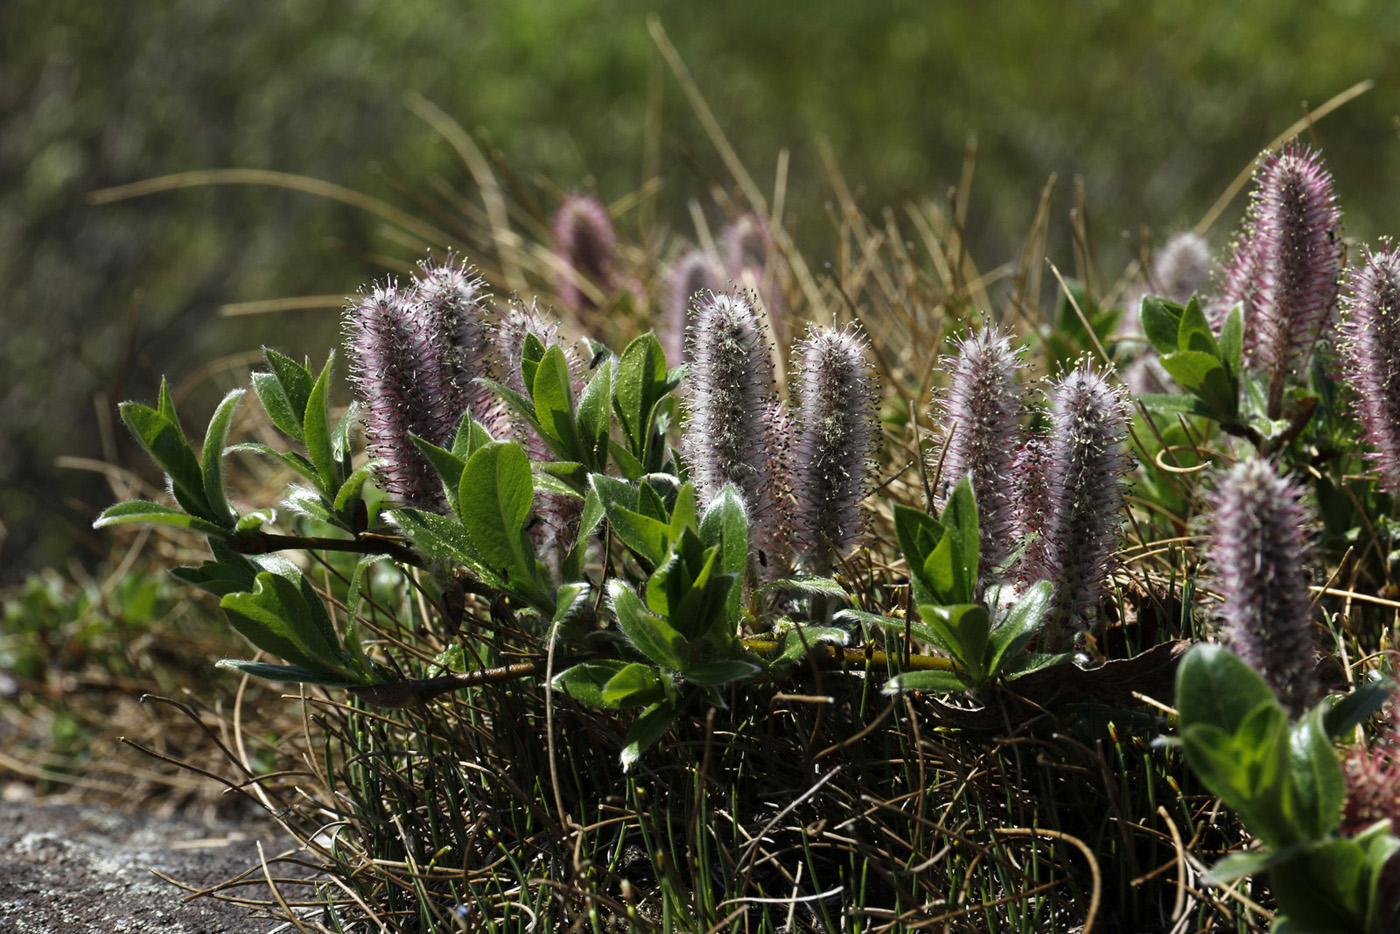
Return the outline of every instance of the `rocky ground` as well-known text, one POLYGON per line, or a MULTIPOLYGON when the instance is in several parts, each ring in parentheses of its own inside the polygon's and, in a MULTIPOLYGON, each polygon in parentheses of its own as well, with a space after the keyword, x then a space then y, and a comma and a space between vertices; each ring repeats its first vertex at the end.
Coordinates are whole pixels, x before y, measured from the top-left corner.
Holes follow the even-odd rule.
MULTIPOLYGON (((0 800, 0 934, 132 934, 151 931, 172 934, 260 934, 293 929, 265 916, 257 918, 247 907, 205 896, 186 901, 190 893, 158 877, 152 869, 195 887, 214 887, 250 869, 249 884, 228 890, 226 895, 262 901, 270 897, 259 862, 258 843, 269 860, 294 848, 270 819, 260 818, 243 823, 181 815, 166 817, 124 812, 100 805, 36 800, 0 800)), ((297 867, 277 866, 272 873, 278 877, 309 874, 297 867)), ((308 897, 308 889, 279 888, 288 900, 308 897)))

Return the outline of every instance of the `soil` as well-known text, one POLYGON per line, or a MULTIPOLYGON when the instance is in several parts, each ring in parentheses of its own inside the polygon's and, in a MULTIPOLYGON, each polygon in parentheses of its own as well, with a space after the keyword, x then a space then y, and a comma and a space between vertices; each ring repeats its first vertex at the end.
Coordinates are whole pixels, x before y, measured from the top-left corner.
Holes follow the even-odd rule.
MULTIPOLYGON (((189 899, 190 893, 157 876, 153 870, 197 888, 215 887, 249 870, 248 884, 224 891, 225 896, 264 901, 271 897, 259 859, 259 842, 268 860, 295 848, 268 817, 250 818, 246 823, 181 814, 168 817, 123 812, 104 805, 25 798, 20 800, 0 800, 0 934, 135 934, 149 931, 170 934, 263 934, 291 928, 265 915, 258 917, 248 907, 208 896, 189 899)), ((303 878, 309 873, 283 865, 273 868, 273 876, 303 878)), ((278 886, 287 900, 306 899, 309 892, 278 886)))

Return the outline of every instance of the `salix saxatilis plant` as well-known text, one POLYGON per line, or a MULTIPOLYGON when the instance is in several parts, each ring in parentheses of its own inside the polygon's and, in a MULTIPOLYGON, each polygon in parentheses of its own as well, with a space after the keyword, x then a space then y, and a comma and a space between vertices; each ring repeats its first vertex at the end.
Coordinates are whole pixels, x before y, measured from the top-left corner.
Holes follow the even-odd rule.
POLYGON ((1026 415, 1025 390, 1017 375, 1022 368, 1021 353, 1014 349, 1009 335, 988 327, 954 342, 955 351, 945 368, 949 371, 949 383, 939 400, 936 423, 943 433, 942 460, 937 494, 940 503, 946 502, 947 495, 961 479, 969 476, 978 506, 983 584, 1000 570, 1015 550, 1017 491, 1011 480, 1016 475, 1014 465, 1026 415))
POLYGON ((732 484, 744 499, 753 536, 769 576, 778 576, 787 559, 786 546, 790 518, 785 504, 788 485, 779 403, 775 392, 773 346, 750 294, 740 293, 706 293, 695 298, 687 344, 690 358, 689 380, 684 397, 685 418, 681 448, 702 504, 711 502, 726 485, 732 484))
POLYGON ((1242 307, 1245 366, 1260 375, 1267 387, 1266 410, 1269 419, 1280 419, 1286 383, 1310 357, 1336 300, 1342 260, 1340 218, 1331 175, 1318 153, 1294 141, 1278 152, 1262 155, 1255 179, 1247 220, 1227 265, 1219 305, 1222 314, 1237 304, 1242 307))
POLYGON ((369 453, 379 460, 382 487, 399 503, 438 511, 445 507, 441 485, 426 456, 414 445, 415 436, 438 446, 445 441, 462 413, 451 408, 457 396, 443 362, 440 346, 433 341, 425 306, 417 301, 412 289, 401 289, 397 283, 391 281, 369 285, 347 309, 346 334, 351 353, 351 377, 363 406, 369 453))
POLYGON ((1381 249, 1367 253, 1361 265, 1348 270, 1341 322, 1343 377, 1353 392, 1355 413, 1370 447, 1369 456, 1376 468, 1382 489, 1400 497, 1400 251, 1387 242, 1381 249))
POLYGON ((1219 612, 1226 641, 1268 683, 1285 708, 1297 717, 1311 704, 1317 691, 1309 584, 1310 567, 1305 514, 1300 486, 1279 475, 1273 465, 1265 460, 1250 458, 1240 461, 1221 476, 1211 498, 1210 564, 1221 600, 1219 612))
POLYGON ((1027 580, 1053 582, 1054 594, 1039 640, 1042 651, 1059 652, 1070 650, 1077 636, 1094 621, 1114 563, 1125 506, 1124 478, 1130 465, 1125 449, 1131 412, 1126 393, 1088 363, 1082 363, 1051 385, 1050 427, 1044 454, 1043 495, 1049 507, 1042 528, 1043 546, 1035 552, 1036 564, 1023 570, 1027 580))
POLYGON ((792 508, 792 545, 800 564, 809 574, 828 575, 835 563, 858 543, 867 525, 860 504, 869 491, 878 440, 875 379, 864 342, 854 328, 817 327, 794 348, 797 403, 794 418, 796 433, 791 462, 792 508))
POLYGON ((596 306, 591 289, 606 295, 612 289, 615 260, 616 236, 606 207, 596 198, 588 194, 572 193, 564 197, 557 208, 553 223, 554 251, 557 273, 557 293, 565 307, 577 310, 596 306))

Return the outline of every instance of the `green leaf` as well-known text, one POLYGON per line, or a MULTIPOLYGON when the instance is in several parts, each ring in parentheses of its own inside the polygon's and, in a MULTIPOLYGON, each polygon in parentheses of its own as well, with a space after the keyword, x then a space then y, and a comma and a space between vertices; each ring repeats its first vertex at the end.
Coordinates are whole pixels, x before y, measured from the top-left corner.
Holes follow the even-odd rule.
POLYGON ((643 459, 654 409, 668 390, 665 358, 660 343, 653 334, 649 333, 632 340, 619 358, 615 391, 615 407, 629 451, 639 462, 643 459))
POLYGON ((1140 306, 1140 319, 1144 334, 1160 355, 1166 355, 1179 349, 1178 338, 1181 322, 1185 309, 1179 304, 1157 296, 1144 296, 1140 306))
POLYGON ((358 612, 360 604, 365 597, 370 571, 383 557, 379 555, 359 555, 357 559, 346 592, 345 598, 347 625, 345 642, 361 671, 367 675, 374 671, 374 665, 366 655, 361 638, 358 612))
POLYGON ((288 423, 285 427, 271 411, 267 411, 276 426, 286 434, 298 441, 304 440, 302 425, 314 384, 309 368, 274 350, 264 347, 263 354, 290 412, 285 419, 288 423))
POLYGON ((830 577, 810 575, 795 575, 774 580, 763 585, 759 590, 762 595, 777 592, 791 592, 811 596, 825 596, 854 603, 853 597, 840 583, 830 577))
POLYGON ((966 679, 953 671, 931 670, 905 671, 890 679, 883 688, 884 694, 893 694, 903 691, 914 690, 940 694, 968 691, 972 686, 966 679))
POLYGON ((232 625, 257 647, 304 668, 351 679, 357 676, 346 669, 335 633, 323 604, 305 579, 297 571, 298 582, 280 574, 264 571, 256 575, 253 591, 225 594, 220 603, 232 625))
POLYGON ((329 386, 335 355, 332 350, 307 399, 303 423, 304 439, 309 459, 316 468, 320 477, 319 488, 328 495, 340 485, 328 419, 328 400, 329 386))
POLYGON ((957 590, 949 594, 943 602, 954 603, 966 603, 974 599, 979 571, 980 547, 980 537, 977 508, 970 476, 965 476, 955 487, 946 504, 940 520, 954 546, 954 564, 957 590))
POLYGON ((897 538, 910 571, 914 599, 916 603, 939 603, 935 595, 932 582, 924 570, 927 560, 944 535, 944 529, 936 519, 924 512, 901 504, 894 504, 894 521, 897 538))
POLYGON ((611 580, 608 586, 608 593, 620 628, 632 644, 651 660, 666 668, 681 669, 689 662, 689 646, 686 639, 665 619, 650 612, 632 590, 621 581, 611 580))
POLYGON ((1395 688, 1395 683, 1387 679, 1362 685, 1332 704, 1326 712, 1324 722, 1327 735, 1335 740, 1344 738, 1387 700, 1395 688))
POLYGON ((318 491, 299 486, 290 486, 287 491, 283 501, 285 506, 292 512, 344 531, 349 531, 348 525, 339 516, 332 512, 323 494, 318 491))
MULTIPOLYGON (((179 424, 160 411, 136 403, 126 402, 118 406, 121 418, 144 448, 171 480, 171 490, 177 501, 186 512, 220 525, 227 518, 216 515, 210 508, 204 494, 202 470, 198 460, 186 441, 179 424)), ((162 407, 173 412, 173 405, 163 382, 162 387, 162 407)))
MULTIPOLYGON (((1237 399, 1242 370, 1242 353, 1243 339, 1242 306, 1237 303, 1227 314, 1223 323, 1218 345, 1218 355, 1227 372, 1231 384, 1235 386, 1237 399)), ((1238 414, 1237 408, 1227 413, 1233 418, 1238 414)))
POLYGON ((484 560, 462 523, 436 513, 401 507, 389 513, 389 517, 412 541, 414 548, 430 559, 467 565, 488 586, 498 590, 505 589, 505 582, 498 567, 491 566, 484 560))
POLYGON ((670 512, 662 491, 657 489, 656 485, 650 482, 653 478, 649 476, 643 478, 639 486, 637 511, 641 514, 664 524, 668 527, 669 533, 670 521, 670 512))
POLYGON ((252 590, 259 567, 244 556, 230 551, 214 542, 212 548, 215 559, 206 561, 196 567, 178 567, 169 571, 175 578, 220 597, 230 593, 252 590))
POLYGON ((337 514, 348 518, 354 504, 360 500, 363 488, 373 474, 375 468, 373 463, 366 463, 352 472, 336 492, 333 507, 337 514))
POLYGON ((1192 648, 1182 659, 1178 668, 1176 682, 1176 704, 1182 728, 1202 724, 1208 724, 1228 734, 1236 733, 1243 719, 1262 703, 1275 702, 1273 693, 1259 675, 1236 655, 1219 645, 1201 644, 1192 648))
MULTIPOLYGON (((736 581, 743 581, 748 566, 749 554, 749 536, 747 512, 737 488, 727 483, 708 505, 699 523, 699 534, 705 545, 720 547, 720 570, 735 577, 736 581)), ((731 622, 740 619, 744 587, 736 584, 728 595, 728 615, 731 622)))
POLYGON ((496 569, 507 569, 511 576, 523 575, 532 581, 536 575, 536 560, 525 529, 533 500, 533 477, 527 455, 515 442, 494 442, 479 449, 466 464, 461 481, 463 493, 459 502, 462 523, 484 562, 496 569))
POLYGON ((630 664, 620 660, 606 659, 586 662, 576 665, 556 675, 551 683, 552 689, 565 692, 578 702, 589 706, 616 709, 616 706, 603 699, 603 688, 611 679, 630 664))
POLYGON ((675 499, 672 505, 668 527, 668 536, 673 541, 678 540, 687 529, 698 532, 698 506, 697 495, 694 485, 688 482, 681 485, 676 492, 675 499))
POLYGON ((452 439, 452 453, 465 462, 479 449, 495 440, 486 428, 479 422, 472 418, 470 412, 464 413, 452 439))
POLYGON ((144 524, 167 525, 225 539, 232 534, 233 529, 220 526, 172 507, 144 500, 134 500, 115 504, 104 511, 93 523, 94 528, 133 523, 144 524))
POLYGON ((682 671, 683 678, 693 684, 704 687, 718 687, 738 680, 751 678, 762 670, 761 666, 750 662, 735 660, 719 660, 692 665, 682 671))
POLYGON ((1135 397, 1148 411, 1163 414, 1173 415, 1178 413, 1202 416, 1217 421, 1227 421, 1227 416, 1195 396, 1168 394, 1143 394, 1135 397))
POLYGON ((252 382, 255 393, 273 425, 284 434, 298 441, 302 441, 301 412, 294 413, 290 403, 278 379, 274 374, 265 372, 254 372, 252 376, 252 382))
POLYGON ((303 455, 293 452, 282 452, 260 442, 244 442, 227 448, 231 452, 247 452, 254 453, 274 459, 312 483, 318 483, 319 477, 314 467, 303 455))
POLYGON ((661 700, 665 695, 665 690, 660 673, 654 667, 637 663, 632 663, 627 665, 610 679, 602 688, 601 697, 604 705, 614 709, 641 706, 661 700))
POLYGON ((849 635, 846 631, 836 627, 802 625, 797 623, 782 634, 777 655, 770 661, 770 667, 779 668, 798 662, 807 656, 813 646, 825 643, 840 645, 845 645, 849 640, 849 635))
POLYGON ((534 404, 529 397, 505 385, 486 378, 478 378, 476 381, 490 388, 499 396, 535 431, 542 434, 537 417, 534 404))
POLYGON ((216 662, 216 667, 271 681, 313 684, 334 687, 346 687, 361 686, 365 684, 364 680, 311 669, 296 665, 279 665, 236 659, 225 658, 216 662))
POLYGON ((1002 674, 1010 681, 1055 666, 1071 662, 1075 656, 1073 652, 1061 653, 1028 653, 1015 657, 1009 657, 1002 662, 1002 674))
POLYGON ((1180 350, 1161 358, 1162 365, 1184 388, 1198 396, 1210 407, 1227 415, 1238 409, 1237 387, 1232 384, 1226 369, 1217 357, 1201 351, 1180 350))
POLYGON ((266 508, 253 511, 237 518, 233 533, 237 536, 258 533, 264 525, 273 523, 276 519, 276 509, 266 508))
POLYGON ((459 518, 462 514, 462 496, 469 493, 462 489, 462 475, 465 469, 465 460, 457 455, 418 436, 410 433, 410 439, 419 452, 425 457, 434 469, 447 493, 447 500, 453 511, 459 518))
POLYGON ((537 476, 546 476, 553 481, 552 489, 558 486, 564 487, 567 494, 582 499, 589 488, 588 483, 589 473, 583 464, 573 461, 536 461, 533 466, 537 476))
POLYGON ((717 547, 705 548, 693 531, 687 529, 683 535, 681 545, 673 557, 655 572, 646 587, 648 602, 660 597, 655 591, 664 590, 665 613, 674 626, 690 641, 708 640, 718 648, 727 649, 732 646, 735 636, 728 612, 727 597, 735 580, 734 576, 716 572, 719 551, 717 547))
POLYGON ((1257 875, 1266 871, 1274 864, 1292 857, 1298 853, 1300 848, 1294 847, 1282 852, 1268 849, 1261 849, 1232 853, 1216 863, 1202 881, 1209 885, 1224 886, 1246 877, 1257 875))
POLYGON ((1300 854, 1272 865, 1270 881, 1279 905, 1279 914, 1285 916, 1297 931, 1309 934, 1356 934, 1365 930, 1372 882, 1365 849, 1355 840, 1333 838, 1312 843, 1300 854))
POLYGON ((352 401, 338 420, 332 434, 332 455, 338 465, 338 477, 352 472, 353 444, 353 436, 355 428, 360 422, 358 401, 352 401))
POLYGON ((185 443, 180 421, 174 404, 173 397, 167 380, 163 377, 158 392, 157 411, 165 418, 173 424, 180 433, 180 442, 185 443))
POLYGON ((585 454, 574 416, 574 403, 568 361, 562 349, 556 345, 549 347, 536 367, 533 384, 528 383, 541 435, 559 458, 587 463, 592 459, 585 454))
POLYGON ((613 461, 626 479, 634 481, 639 479, 647 470, 642 461, 637 458, 625 447, 614 442, 610 441, 609 448, 613 461))
POLYGON ((942 639, 923 622, 894 617, 885 616, 852 610, 842 610, 835 615, 834 620, 848 619, 884 628, 888 635, 898 638, 904 636, 906 632, 913 638, 934 646, 942 647, 942 639))
POLYGON ((1205 353, 1216 358, 1220 356, 1219 347, 1197 299, 1193 296, 1184 307, 1179 326, 1177 338, 1178 349, 1205 353))
POLYGON ((596 492, 601 506, 605 509, 614 503, 634 512, 638 511, 639 492, 638 487, 624 481, 601 474, 592 474, 590 478, 590 485, 596 492))
POLYGON ((585 387, 578 401, 577 424, 581 451, 586 457, 582 463, 592 471, 602 472, 606 466, 609 444, 609 434, 611 426, 612 368, 606 365, 601 367, 585 387))
POLYGON ((990 650, 987 665, 987 673, 990 678, 999 673, 1003 665, 1014 659, 1028 642, 1049 607, 1054 586, 1048 581, 1041 581, 1027 590, 1011 608, 1004 619, 989 635, 990 650))
POLYGON ((1354 837, 1355 842, 1365 850, 1369 879, 1367 900, 1369 908, 1366 920, 1367 934, 1383 934, 1381 924, 1387 913, 1386 899, 1382 898, 1380 888, 1386 866, 1400 849, 1400 840, 1390 832, 1390 821, 1381 821, 1354 837))
POLYGON ((521 358, 521 365, 522 385, 529 391, 534 385, 539 365, 546 353, 546 348, 543 342, 536 334, 527 332, 522 343, 521 358))
POLYGON ((237 388, 227 394, 216 409, 207 428, 201 454, 204 496, 213 516, 226 517, 231 523, 234 514, 229 505, 224 487, 222 466, 225 445, 232 422, 245 391, 237 388))
POLYGON ((1179 722, 1181 742, 1187 761, 1206 786, 1239 814, 1251 832, 1268 845, 1277 848, 1299 842, 1306 836, 1292 819, 1288 724, 1287 714, 1271 696, 1245 715, 1239 722, 1236 730, 1229 733, 1207 723, 1184 724, 1179 722))
POLYGON ((597 493, 589 483, 584 499, 583 510, 574 542, 563 563, 562 574, 564 580, 577 580, 583 576, 582 567, 590 537, 601 522, 605 514, 597 493))
POLYGON ((671 703, 663 701, 653 704, 641 713, 626 736, 620 758, 625 772, 629 771, 632 766, 640 759, 641 755, 661 738, 676 720, 678 713, 671 703))
POLYGON ((1346 792, 1342 771, 1324 722, 1325 706, 1320 704, 1292 726, 1290 741, 1290 778, 1295 793, 1289 799, 1294 809, 1293 818, 1295 827, 1307 838, 1319 839, 1336 830, 1340 823, 1346 792))
POLYGON ((978 604, 958 604, 947 606, 919 606, 919 612, 931 630, 938 636, 940 646, 953 655, 966 670, 971 681, 979 687, 989 675, 986 665, 986 657, 991 625, 990 616, 986 608, 978 604))
MULTIPOLYGON (((667 523, 625 508, 616 501, 604 501, 604 507, 607 518, 618 538, 630 549, 654 567, 664 563, 668 555, 670 543, 670 531, 667 523)), ((599 475, 594 475, 596 490, 596 479, 599 475)))

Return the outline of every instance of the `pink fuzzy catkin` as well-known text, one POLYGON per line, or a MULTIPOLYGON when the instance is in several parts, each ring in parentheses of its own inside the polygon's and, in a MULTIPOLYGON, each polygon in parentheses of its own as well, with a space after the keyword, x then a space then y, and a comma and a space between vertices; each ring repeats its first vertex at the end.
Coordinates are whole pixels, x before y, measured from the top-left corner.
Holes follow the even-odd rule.
POLYGON ((1029 581, 1051 580, 1055 587, 1041 638, 1041 651, 1065 651, 1071 647, 1074 636, 1089 623, 1103 595, 1119 541, 1124 505, 1123 477, 1130 463, 1123 449, 1127 437, 1131 408, 1124 392, 1085 362, 1054 383, 1049 436, 1044 451, 1044 494, 1049 508, 1042 527, 1043 542, 1036 565, 1025 568, 1029 581))
POLYGON ((1369 456, 1378 470, 1382 489, 1400 496, 1400 250, 1389 244, 1379 251, 1368 252, 1362 265, 1349 270, 1342 304, 1341 343, 1342 377, 1354 393, 1356 414, 1372 450, 1369 456))
POLYGON ((734 483, 749 509, 751 538, 773 567, 775 558, 784 559, 786 518, 780 501, 786 486, 780 457, 783 438, 778 429, 781 414, 773 389, 774 377, 773 348, 748 294, 709 293, 695 299, 687 344, 692 376, 684 404, 685 416, 682 449, 702 504, 711 501, 726 484, 734 483))
POLYGON ((1221 317, 1235 304, 1242 305, 1245 360, 1250 369, 1265 375, 1269 382, 1269 416, 1279 416, 1286 379, 1306 363, 1336 301, 1341 265, 1340 215, 1330 174, 1318 153, 1296 142, 1261 158, 1243 233, 1226 268, 1224 288, 1217 310, 1221 317))
POLYGON ((658 336, 670 366, 675 366, 685 361, 685 334, 692 302, 704 293, 713 292, 720 287, 720 272, 714 259, 699 247, 692 247, 680 256, 669 269, 666 282, 667 288, 662 320, 658 323, 658 336))
POLYGON ((1210 562, 1221 601, 1219 613, 1227 641, 1237 654, 1262 676, 1295 717, 1305 712, 1316 692, 1305 522, 1301 488, 1278 474, 1269 462, 1261 460, 1240 460, 1220 478, 1212 499, 1210 562))
POLYGON ((448 405, 457 420, 468 411, 476 420, 487 423, 497 406, 492 390, 475 380, 491 375, 493 350, 483 302, 486 297, 484 284, 473 267, 449 257, 445 262, 427 261, 421 264, 422 275, 416 286, 416 298, 421 307, 428 338, 436 349, 441 360, 448 393, 448 405))
POLYGON ((393 280, 368 286, 347 308, 346 329, 351 361, 351 379, 362 404, 370 453, 383 461, 380 471, 383 487, 398 503, 441 512, 446 506, 440 482, 433 468, 412 442, 410 434, 439 445, 446 440, 456 421, 449 403, 449 385, 442 363, 426 328, 422 309, 411 290, 405 293, 393 280))
POLYGON ((557 283, 558 298, 565 307, 576 310, 594 307, 595 303, 579 285, 580 279, 593 283, 605 293, 611 290, 616 240, 611 220, 603 204, 591 195, 572 193, 564 197, 557 209, 553 225, 556 257, 560 267, 557 283))
POLYGON ((984 574, 1002 564, 1013 551, 1016 535, 1014 510, 1016 495, 1009 480, 1014 474, 1014 462, 1021 437, 1021 424, 1025 411, 1025 391, 1016 377, 1023 364, 1008 335, 988 327, 954 343, 955 353, 945 364, 951 376, 938 404, 945 447, 937 497, 941 505, 955 485, 969 475, 978 506, 981 547, 981 564, 984 574))
POLYGON ((789 468, 794 499, 792 528, 794 547, 809 572, 825 576, 832 568, 834 559, 848 552, 859 541, 867 523, 859 505, 869 491, 878 436, 874 372, 863 340, 854 328, 815 327, 794 349, 798 402, 795 416, 796 440, 789 468))

